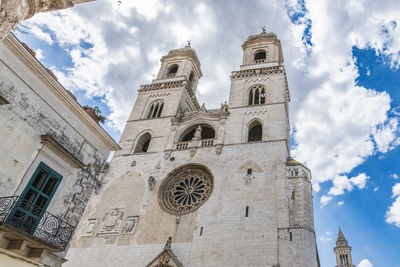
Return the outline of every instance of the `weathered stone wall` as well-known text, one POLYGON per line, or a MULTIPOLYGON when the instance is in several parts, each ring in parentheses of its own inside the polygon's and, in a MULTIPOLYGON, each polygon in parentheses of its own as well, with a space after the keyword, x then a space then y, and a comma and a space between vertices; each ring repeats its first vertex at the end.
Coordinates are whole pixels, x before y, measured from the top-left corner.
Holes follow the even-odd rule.
MULTIPOLYGON (((0 112, 0 197, 7 197, 21 194, 41 161, 61 175, 62 179, 47 211, 76 227, 83 213, 90 196, 99 183, 98 176, 111 149, 109 144, 100 136, 106 136, 111 140, 105 132, 99 133, 100 127, 89 126, 88 122, 95 124, 89 116, 47 72, 22 46, 13 36, 6 38, 0 45, 0 94, 1 99, 0 112)), ((58 265, 67 251, 45 258, 43 262, 52 266, 58 265)))

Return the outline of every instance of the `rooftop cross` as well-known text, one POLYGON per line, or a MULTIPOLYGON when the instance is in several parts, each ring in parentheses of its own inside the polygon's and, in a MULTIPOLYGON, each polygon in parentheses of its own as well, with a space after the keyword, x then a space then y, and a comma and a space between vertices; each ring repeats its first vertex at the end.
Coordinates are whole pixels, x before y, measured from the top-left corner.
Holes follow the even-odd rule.
POLYGON ((187 46, 191 46, 191 40, 188 40, 187 42, 187 46))
POLYGON ((264 26, 261 27, 263 33, 267 32, 266 31, 266 27, 264 26))

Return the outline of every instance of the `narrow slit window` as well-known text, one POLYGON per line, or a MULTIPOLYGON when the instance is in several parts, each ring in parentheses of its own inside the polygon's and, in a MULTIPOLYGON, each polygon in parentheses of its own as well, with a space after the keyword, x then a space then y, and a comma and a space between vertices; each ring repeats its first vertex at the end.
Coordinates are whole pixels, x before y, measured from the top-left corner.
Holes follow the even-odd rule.
POLYGON ((200 230, 200 236, 202 236, 203 232, 203 227, 201 227, 200 230))
POLYGON ((253 90, 250 90, 249 94, 248 105, 253 105, 253 90))
POLYGON ((289 233, 290 237, 290 241, 292 241, 292 232, 289 233))
POLYGON ((245 217, 248 217, 249 213, 249 208, 250 207, 246 206, 245 217))

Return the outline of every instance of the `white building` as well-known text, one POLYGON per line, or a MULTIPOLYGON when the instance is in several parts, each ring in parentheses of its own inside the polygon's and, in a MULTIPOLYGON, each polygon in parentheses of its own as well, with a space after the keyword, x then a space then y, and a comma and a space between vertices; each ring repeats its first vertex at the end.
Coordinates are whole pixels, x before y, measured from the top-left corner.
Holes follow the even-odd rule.
POLYGON ((65 260, 65 255, 74 230, 80 219, 91 194, 99 183, 99 174, 110 151, 121 149, 116 142, 93 120, 70 94, 57 81, 48 69, 44 68, 29 49, 10 34, 0 44, 0 266, 60 266, 65 260))
POLYGON ((141 86, 138 96, 120 141, 121 150, 115 154, 98 194, 92 196, 68 253, 66 266, 272 266, 290 267, 295 266, 313 267, 319 266, 313 220, 311 177, 310 170, 290 157, 289 94, 280 41, 275 34, 263 32, 247 39, 242 46, 244 53, 240 70, 232 72, 229 103, 222 104, 220 109, 208 110, 198 104, 195 94, 198 81, 202 76, 200 63, 194 50, 189 45, 181 49, 172 50, 161 59, 161 67, 157 77, 151 84, 141 86))

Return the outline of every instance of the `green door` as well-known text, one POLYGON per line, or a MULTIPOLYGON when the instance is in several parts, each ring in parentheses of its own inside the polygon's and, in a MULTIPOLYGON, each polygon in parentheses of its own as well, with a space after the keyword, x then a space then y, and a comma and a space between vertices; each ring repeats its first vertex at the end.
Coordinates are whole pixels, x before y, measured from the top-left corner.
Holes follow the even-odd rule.
POLYGON ((62 178, 63 177, 41 161, 36 170, 14 207, 9 217, 8 216, 7 222, 23 231, 33 234, 37 227, 59 184, 62 178))

